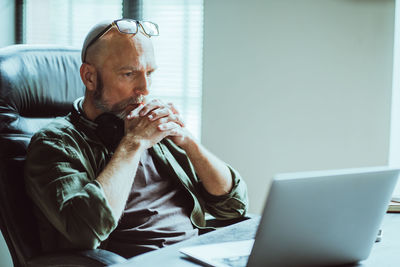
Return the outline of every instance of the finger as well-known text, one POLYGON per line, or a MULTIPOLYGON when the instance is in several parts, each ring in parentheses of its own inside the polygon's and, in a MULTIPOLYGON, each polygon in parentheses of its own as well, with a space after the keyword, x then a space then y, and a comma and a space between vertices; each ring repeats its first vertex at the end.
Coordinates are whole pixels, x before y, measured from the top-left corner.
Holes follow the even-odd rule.
POLYGON ((166 106, 161 101, 157 99, 154 99, 149 102, 145 104, 143 108, 139 113, 140 116, 145 116, 149 114, 152 111, 158 108, 166 106))
POLYGON ((177 120, 181 126, 181 127, 185 127, 185 124, 182 117, 178 114, 174 115, 177 117, 177 120))
POLYGON ((178 119, 176 120, 180 122, 179 123, 183 128, 185 125, 185 123, 182 117, 179 112, 175 107, 173 103, 169 102, 168 104, 167 102, 167 105, 171 110, 177 117, 178 119))
POLYGON ((176 137, 174 138, 178 137, 183 138, 184 136, 182 129, 183 128, 178 127, 176 128, 172 128, 174 129, 169 130, 166 132, 168 137, 176 137))
POLYGON ((165 107, 163 108, 159 108, 152 111, 150 113, 147 117, 151 120, 149 121, 154 121, 164 117, 169 117, 171 121, 175 121, 177 123, 181 126, 184 127, 185 124, 184 123, 182 117, 178 114, 174 114, 171 109, 165 107))
POLYGON ((165 107, 160 107, 150 112, 150 115, 149 113, 148 118, 152 121, 156 120, 160 118, 168 116, 173 115, 172 111, 169 108, 165 107))
POLYGON ((150 121, 154 121, 158 120, 159 124, 164 123, 171 121, 177 123, 179 126, 183 127, 185 126, 181 119, 181 117, 179 115, 171 114, 168 116, 161 117, 161 116, 155 118, 151 118, 150 121))
POLYGON ((162 118, 161 118, 154 122, 155 123, 157 124, 155 125, 160 125, 165 124, 172 121, 170 119, 169 117, 164 117, 162 118))
POLYGON ((174 114, 179 114, 178 110, 176 109, 173 103, 169 102, 168 104, 167 102, 167 106, 171 109, 174 114))
POLYGON ((176 128, 180 128, 180 126, 176 123, 172 121, 168 121, 170 122, 163 123, 157 126, 158 129, 162 131, 169 131, 176 128))
POLYGON ((140 103, 138 107, 133 110, 128 114, 127 119, 132 119, 139 116, 139 112, 144 108, 144 104, 142 103, 140 103))
POLYGON ((176 122, 178 124, 182 127, 184 127, 184 123, 180 115, 178 114, 172 114, 168 116, 169 120, 176 122))

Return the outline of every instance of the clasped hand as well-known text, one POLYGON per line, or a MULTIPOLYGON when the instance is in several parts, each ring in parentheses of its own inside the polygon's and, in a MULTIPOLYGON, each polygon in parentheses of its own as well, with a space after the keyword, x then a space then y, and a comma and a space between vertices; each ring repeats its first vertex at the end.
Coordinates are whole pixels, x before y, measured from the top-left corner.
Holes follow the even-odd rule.
POLYGON ((128 138, 132 138, 136 141, 144 145, 146 149, 151 147, 166 137, 170 138, 174 143, 180 146, 184 146, 185 144, 191 136, 185 127, 184 123, 179 113, 172 103, 165 104, 161 101, 155 99, 145 104, 141 104, 138 108, 132 110, 125 120, 125 134, 128 138))

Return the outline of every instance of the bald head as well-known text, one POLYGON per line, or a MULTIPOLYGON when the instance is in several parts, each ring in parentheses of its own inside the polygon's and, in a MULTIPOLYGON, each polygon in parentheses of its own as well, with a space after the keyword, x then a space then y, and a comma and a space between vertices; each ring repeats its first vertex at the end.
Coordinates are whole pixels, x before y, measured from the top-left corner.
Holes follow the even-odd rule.
POLYGON ((80 69, 81 78, 86 87, 85 99, 83 107, 87 116, 91 119, 104 112, 111 112, 115 114, 122 114, 122 117, 133 108, 141 97, 148 94, 151 83, 151 75, 156 68, 153 45, 149 37, 138 31, 138 34, 129 34, 121 33, 117 28, 112 27, 102 35, 100 30, 100 38, 93 37, 94 42, 84 45, 82 52, 82 57, 84 61, 80 69))
POLYGON ((106 59, 120 57, 121 59, 129 55, 138 57, 145 54, 150 57, 154 57, 154 51, 152 43, 150 39, 139 31, 136 35, 120 33, 116 28, 112 28, 103 36, 89 47, 87 48, 86 53, 86 62, 100 68, 102 67, 106 59))
POLYGON ((139 40, 143 43, 148 43, 146 49, 150 49, 152 52, 152 48, 151 41, 148 39, 143 37, 149 37, 148 33, 158 35, 158 29, 156 24, 151 23, 149 28, 149 22, 145 22, 145 24, 140 24, 135 35, 122 33, 117 30, 114 23, 117 22, 121 22, 120 26, 126 31, 127 27, 124 23, 131 23, 136 21, 128 19, 125 20, 123 19, 115 21, 108 19, 110 20, 105 20, 98 23, 91 28, 85 38, 82 49, 81 54, 82 63, 89 63, 93 64, 95 60, 98 63, 98 57, 104 55, 109 49, 114 47, 109 45, 111 41, 115 41, 118 37, 122 37, 127 38, 127 36, 132 37, 139 40), (144 36, 142 32, 144 28, 144 26, 147 30, 146 36, 144 36))
POLYGON ((105 20, 98 23, 91 28, 87 34, 84 41, 81 52, 81 57, 82 63, 84 63, 86 58, 87 50, 90 46, 94 44, 104 33, 108 29, 111 27, 113 21, 111 20, 105 20))

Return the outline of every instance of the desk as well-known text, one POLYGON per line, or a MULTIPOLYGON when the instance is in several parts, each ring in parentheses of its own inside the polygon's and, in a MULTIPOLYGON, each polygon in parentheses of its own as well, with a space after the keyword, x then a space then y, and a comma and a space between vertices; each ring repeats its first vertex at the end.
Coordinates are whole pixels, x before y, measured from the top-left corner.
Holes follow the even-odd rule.
MULTIPOLYGON (((228 241, 243 240, 254 238, 257 227, 259 223, 259 217, 241 222, 212 232, 190 239, 159 250, 140 255, 130 259, 126 262, 118 265, 113 265, 118 267, 127 266, 133 266, 137 267, 146 266, 154 266, 193 267, 199 265, 186 259, 178 250, 183 247, 204 244, 208 244, 228 241)), ((375 267, 383 266, 388 267, 396 267, 400 266, 400 214, 386 214, 382 226, 383 234, 382 241, 374 244, 371 254, 367 260, 352 266, 375 267)))

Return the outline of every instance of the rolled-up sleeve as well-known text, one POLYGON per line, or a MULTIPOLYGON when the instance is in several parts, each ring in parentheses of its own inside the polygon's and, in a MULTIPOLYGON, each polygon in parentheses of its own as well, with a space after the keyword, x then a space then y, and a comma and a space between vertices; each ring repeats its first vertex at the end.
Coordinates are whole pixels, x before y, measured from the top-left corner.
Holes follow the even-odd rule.
POLYGON ((117 225, 117 220, 114 216, 100 184, 96 181, 89 163, 81 151, 72 147, 57 139, 41 137, 34 137, 29 146, 25 168, 25 177, 27 193, 29 194, 33 201, 50 222, 75 248, 85 248, 89 249, 98 247, 108 236, 117 225))
POLYGON ((204 200, 207 211, 217 219, 229 219, 243 216, 247 213, 248 204, 247 187, 245 183, 238 172, 234 169, 231 166, 227 165, 230 171, 232 177, 233 185, 231 191, 227 194, 219 196, 212 195, 205 189, 200 182, 200 193, 204 200))
POLYGON ((204 187, 197 175, 193 165, 184 150, 175 145, 172 141, 166 140, 160 145, 161 149, 165 144, 166 148, 162 150, 164 154, 159 156, 167 158, 169 163, 179 179, 184 184, 190 192, 196 196, 192 217, 196 217, 196 224, 201 225, 205 222, 199 217, 204 217, 203 214, 198 214, 196 206, 196 202, 201 205, 202 213, 204 213, 204 209, 216 218, 221 220, 241 217, 245 215, 248 209, 248 202, 247 187, 239 172, 230 166, 226 165, 230 171, 233 183, 233 186, 231 190, 228 194, 217 196, 210 194, 204 187))

